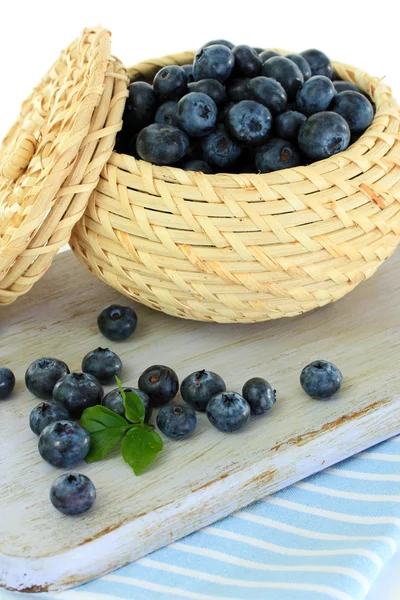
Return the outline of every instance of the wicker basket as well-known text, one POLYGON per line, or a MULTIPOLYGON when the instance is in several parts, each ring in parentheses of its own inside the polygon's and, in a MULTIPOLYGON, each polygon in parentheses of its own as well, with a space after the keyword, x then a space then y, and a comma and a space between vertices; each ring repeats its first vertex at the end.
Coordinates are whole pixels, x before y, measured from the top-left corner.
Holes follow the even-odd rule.
MULTIPOLYGON (((400 161, 399 110, 388 87, 360 70, 338 63, 333 63, 340 77, 354 82, 371 95, 376 105, 375 120, 361 138, 346 151, 312 165, 266 174, 228 174, 206 175, 170 167, 159 167, 126 155, 112 154, 90 199, 85 215, 75 226, 70 243, 77 257, 96 275, 122 293, 150 307, 183 318, 221 322, 254 322, 299 314, 339 299, 368 277, 392 254, 400 239, 400 161)), ((194 53, 187 52, 141 63, 127 71, 131 80, 150 79, 163 65, 191 63, 194 53)))

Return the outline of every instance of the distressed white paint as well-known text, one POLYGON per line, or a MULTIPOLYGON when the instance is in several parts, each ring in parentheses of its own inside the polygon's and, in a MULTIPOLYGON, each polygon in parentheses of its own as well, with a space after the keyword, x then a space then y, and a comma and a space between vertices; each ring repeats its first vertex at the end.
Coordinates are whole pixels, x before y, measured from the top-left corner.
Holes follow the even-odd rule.
POLYGON ((29 294, 0 311, 1 326, 0 363, 14 368, 18 381, 14 398, 0 403, 0 586, 27 591, 64 588, 89 580, 148 553, 222 517, 260 497, 277 490, 400 431, 400 395, 397 381, 400 355, 400 324, 398 302, 400 287, 400 253, 381 268, 378 274, 339 302, 297 318, 250 325, 222 325, 183 321, 137 306, 140 323, 136 335, 126 342, 109 344, 124 359, 123 383, 136 385, 139 374, 152 363, 165 363, 177 370, 180 379, 196 369, 209 368, 224 376, 229 389, 240 390, 247 377, 264 376, 278 389, 276 404, 267 416, 252 419, 247 429, 227 436, 212 428, 203 414, 199 415, 199 425, 192 438, 178 443, 166 440, 164 451, 146 473, 137 478, 117 454, 95 465, 80 464, 78 470, 92 477, 99 495, 94 509, 84 516, 73 520, 56 512, 48 500, 49 486, 61 472, 44 463, 36 451, 37 440, 28 427, 29 412, 38 402, 24 389, 23 374, 30 361, 42 355, 62 357, 74 371, 79 369, 82 356, 89 350, 109 343, 97 332, 96 315, 106 303, 128 301, 87 273, 68 252, 57 258, 48 274, 29 294), (338 397, 328 402, 311 401, 298 386, 301 367, 317 357, 334 361, 344 373, 344 386, 338 397))

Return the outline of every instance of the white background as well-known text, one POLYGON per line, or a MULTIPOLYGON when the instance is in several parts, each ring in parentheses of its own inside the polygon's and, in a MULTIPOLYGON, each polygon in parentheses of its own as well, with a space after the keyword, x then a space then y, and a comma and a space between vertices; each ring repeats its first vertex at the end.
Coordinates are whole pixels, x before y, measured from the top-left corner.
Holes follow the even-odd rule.
MULTIPOLYGON (((62 49, 78 36, 83 28, 100 24, 112 32, 112 51, 127 67, 141 60, 181 50, 195 49, 211 39, 226 38, 238 44, 245 43, 256 46, 284 48, 293 51, 299 51, 312 47, 318 47, 334 59, 358 66, 374 76, 384 77, 400 100, 400 27, 398 17, 398 2, 387 0, 373 3, 369 0, 337 0, 333 2, 306 0, 236 0, 155 1, 150 0, 137 3, 133 0, 81 0, 20 2, 22 1, 3 2, 0 23, 1 89, 0 137, 4 135, 12 123, 22 101, 45 73, 62 49)), ((368 597, 368 600, 400 600, 400 554, 387 566, 368 597)), ((14 594, 0 591, 0 598, 15 598, 14 594)))

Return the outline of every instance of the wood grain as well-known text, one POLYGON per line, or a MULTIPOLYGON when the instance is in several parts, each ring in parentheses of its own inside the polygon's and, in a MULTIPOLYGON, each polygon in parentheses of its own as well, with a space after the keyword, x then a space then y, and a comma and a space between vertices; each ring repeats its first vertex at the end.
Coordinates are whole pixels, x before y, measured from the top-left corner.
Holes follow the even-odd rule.
POLYGON ((39 402, 25 390, 23 380, 26 367, 34 359, 44 355, 63 358, 73 370, 79 370, 83 355, 95 347, 109 345, 96 329, 96 313, 109 302, 128 301, 82 268, 69 251, 56 258, 53 267, 28 295, 1 310, 0 364, 14 368, 18 381, 13 398, 0 403, 0 585, 10 589, 31 592, 60 589, 82 583, 133 560, 206 525, 259 498, 273 492, 395 434, 400 431, 400 396, 397 383, 400 354, 400 325, 398 305, 400 286, 400 254, 396 255, 381 268, 376 275, 339 302, 295 318, 248 325, 224 325, 180 320, 138 305, 139 325, 136 336, 123 343, 108 343, 124 359, 123 383, 135 385, 141 372, 152 363, 167 364, 175 369, 181 379, 194 370, 207 367, 223 375, 229 388, 240 391, 245 380, 256 375, 265 377, 277 388, 277 402, 268 415, 252 419, 246 430, 229 435, 219 433, 200 413, 198 426, 192 438, 179 442, 165 440, 165 449, 152 466, 138 478, 116 453, 96 465, 80 464, 77 469, 91 477, 99 493, 94 510, 76 520, 58 514, 47 499, 51 483, 61 473, 42 461, 37 451, 37 438, 29 431, 28 420, 30 410, 39 402), (344 386, 336 398, 324 403, 312 400, 301 391, 298 378, 302 367, 316 357, 334 361, 344 373, 344 386))

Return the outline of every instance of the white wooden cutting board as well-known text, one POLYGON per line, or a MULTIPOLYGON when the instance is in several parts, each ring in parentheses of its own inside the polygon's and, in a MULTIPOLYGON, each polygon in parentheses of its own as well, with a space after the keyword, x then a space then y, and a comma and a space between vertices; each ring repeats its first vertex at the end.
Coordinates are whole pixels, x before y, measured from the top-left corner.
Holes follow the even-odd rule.
POLYGON ((400 431, 400 256, 399 252, 372 277, 341 301, 296 318, 249 325, 223 325, 183 321, 136 305, 140 323, 135 336, 122 343, 108 343, 97 330, 96 317, 102 307, 111 302, 129 302, 88 273, 68 251, 57 258, 49 272, 28 294, 10 306, 0 309, 0 363, 14 368, 18 381, 13 398, 0 403, 0 586, 27 592, 60 589, 87 581, 150 552, 208 524, 249 503, 389 437, 400 431), (39 402, 23 387, 24 372, 29 363, 40 356, 56 356, 66 361, 72 370, 79 370, 82 357, 91 349, 109 345, 124 361, 123 384, 135 385, 141 372, 153 363, 167 364, 175 369, 181 379, 194 370, 205 368, 219 372, 226 380, 228 389, 240 391, 243 383, 252 376, 263 376, 277 388, 277 403, 265 417, 252 418, 246 429, 233 434, 222 434, 209 424, 204 414, 200 414, 198 427, 190 439, 179 442, 166 440, 163 452, 146 472, 137 478, 117 453, 98 463, 77 468, 93 479, 99 496, 93 509, 83 517, 71 518, 59 514, 48 500, 50 484, 61 472, 43 462, 37 451, 37 439, 28 426, 29 411, 39 402), (324 403, 309 399, 300 389, 299 376, 302 367, 317 357, 335 362, 344 374, 344 386, 336 398, 324 403))

